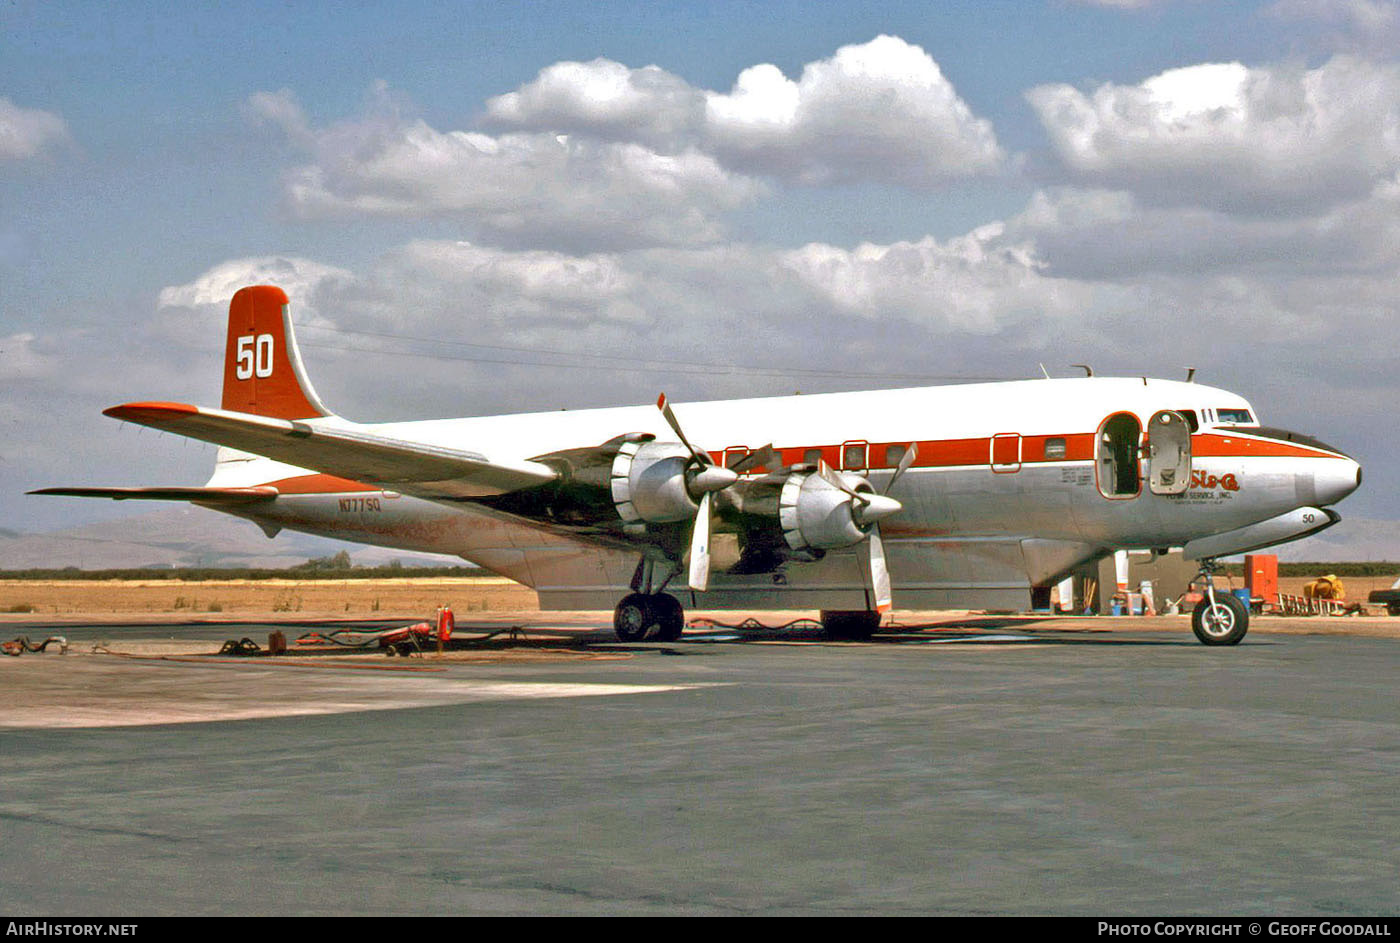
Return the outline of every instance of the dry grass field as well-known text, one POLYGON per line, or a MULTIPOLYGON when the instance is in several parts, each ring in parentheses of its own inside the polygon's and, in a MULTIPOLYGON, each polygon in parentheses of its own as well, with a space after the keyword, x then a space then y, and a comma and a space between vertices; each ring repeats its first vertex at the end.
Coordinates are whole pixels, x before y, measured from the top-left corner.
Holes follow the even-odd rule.
MULTIPOLYGON (((538 610, 537 596, 531 589, 500 577, 473 578, 400 578, 376 580, 242 580, 190 582, 163 580, 135 581, 0 581, 0 621, 39 617, 55 617, 168 615, 194 620, 265 616, 335 618, 425 619, 440 605, 449 604, 460 619, 471 613, 496 613, 538 610)), ((1346 601, 1364 603, 1371 590, 1389 587, 1394 579, 1387 577, 1345 577, 1346 601)), ((1303 578, 1284 578, 1279 582, 1283 592, 1302 595, 1303 578)), ((1223 577, 1218 585, 1229 585, 1223 577)), ((1238 578, 1232 585, 1243 586, 1238 578)))
POLYGON ((246 580, 193 582, 171 581, 0 581, 0 613, 37 616, 176 614, 193 618, 240 617, 268 613, 293 616, 426 619, 439 605, 449 604, 460 617, 467 613, 530 610, 539 608, 534 590, 503 578, 466 578, 411 578, 372 580, 246 580))

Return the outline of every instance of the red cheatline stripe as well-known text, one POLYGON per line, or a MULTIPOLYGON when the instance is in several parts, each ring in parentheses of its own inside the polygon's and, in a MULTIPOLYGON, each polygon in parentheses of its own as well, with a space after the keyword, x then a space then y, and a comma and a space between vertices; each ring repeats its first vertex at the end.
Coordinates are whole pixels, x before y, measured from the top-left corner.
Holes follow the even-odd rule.
MULTIPOLYGON (((1201 457, 1288 457, 1324 459, 1338 457, 1333 453, 1281 441, 1254 439, 1236 434, 1203 433, 1192 436, 1193 455, 1201 457)), ((917 441, 918 456, 913 468, 937 468, 990 466, 992 437, 917 441)), ((1021 465, 1031 465, 1058 462, 1081 462, 1094 460, 1094 433, 1021 436, 1021 465), (1064 456, 1055 458, 1045 458, 1046 441, 1053 439, 1064 440, 1064 456)), ((283 494, 323 494, 377 491, 382 489, 324 473, 283 479, 267 483, 283 494)), ((842 444, 816 446, 793 446, 776 449, 785 464, 790 465, 816 460, 807 453, 820 450, 820 458, 833 468, 841 467, 842 444)), ((885 460, 885 450, 890 446, 907 447, 909 441, 867 444, 868 468, 893 468, 898 462, 885 460)), ((718 464, 724 461, 724 450, 709 453, 718 464)))

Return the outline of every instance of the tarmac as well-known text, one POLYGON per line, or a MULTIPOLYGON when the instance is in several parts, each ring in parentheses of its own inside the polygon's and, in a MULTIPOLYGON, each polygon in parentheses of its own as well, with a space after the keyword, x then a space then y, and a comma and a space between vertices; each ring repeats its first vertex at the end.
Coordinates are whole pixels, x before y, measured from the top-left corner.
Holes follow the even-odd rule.
POLYGON ((805 622, 786 629, 691 627, 679 643, 615 643, 606 614, 509 613, 458 625, 458 638, 494 637, 409 659, 338 652, 245 658, 212 656, 222 640, 347 625, 343 622, 5 622, 0 635, 66 635, 70 649, 0 659, 0 914, 52 917, 230 914, 992 914, 1296 916, 1394 915, 1400 908, 1400 710, 1394 702, 1400 640, 1386 620, 1257 620, 1241 646, 1210 649, 1195 642, 1186 619, 1077 619, 900 613, 901 626, 867 643, 830 643, 805 622))

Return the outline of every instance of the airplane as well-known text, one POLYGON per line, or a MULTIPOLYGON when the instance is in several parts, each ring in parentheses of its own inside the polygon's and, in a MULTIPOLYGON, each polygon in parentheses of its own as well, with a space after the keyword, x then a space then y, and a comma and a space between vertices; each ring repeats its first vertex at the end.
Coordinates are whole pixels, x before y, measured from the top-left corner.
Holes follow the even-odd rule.
POLYGON ((1200 564, 1207 600, 1193 612, 1192 631, 1206 645, 1236 645, 1248 631, 1248 609, 1232 595, 1213 591, 1216 559, 1308 536, 1338 522, 1333 506, 1361 485, 1361 466, 1348 455, 1313 438, 1260 424, 1254 406, 1237 394, 1186 380, 1088 376, 692 403, 639 406, 404 422, 358 423, 332 413, 315 394, 297 348, 287 296, 278 286, 242 287, 230 301, 221 407, 136 401, 104 410, 107 416, 219 445, 212 478, 200 487, 58 487, 31 494, 183 501, 253 521, 270 537, 285 529, 394 548, 454 555, 536 589, 542 609, 613 609, 615 632, 622 641, 680 638, 686 609, 819 609, 828 635, 868 639, 898 595, 902 608, 1018 610, 1048 604, 1050 588, 1074 570, 1124 548, 1177 549, 1200 564))

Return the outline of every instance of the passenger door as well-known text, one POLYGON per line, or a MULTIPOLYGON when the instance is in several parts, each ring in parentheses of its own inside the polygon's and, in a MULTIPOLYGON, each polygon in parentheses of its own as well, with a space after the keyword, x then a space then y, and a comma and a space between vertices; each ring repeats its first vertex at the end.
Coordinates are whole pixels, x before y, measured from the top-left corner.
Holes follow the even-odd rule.
POLYGON ((1189 485, 1191 474, 1191 430, 1188 422, 1182 414, 1172 410, 1162 410, 1153 415, 1148 426, 1149 478, 1150 489, 1154 494, 1169 495, 1185 493, 1189 485))

